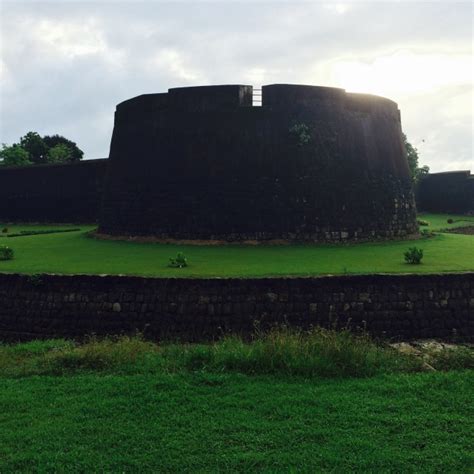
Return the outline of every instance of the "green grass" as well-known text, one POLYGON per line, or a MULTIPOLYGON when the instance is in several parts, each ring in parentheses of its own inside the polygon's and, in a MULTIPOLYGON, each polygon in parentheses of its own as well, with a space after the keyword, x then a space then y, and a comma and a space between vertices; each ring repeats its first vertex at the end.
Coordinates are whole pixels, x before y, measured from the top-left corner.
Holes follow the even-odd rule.
MULTIPOLYGON (((81 232, 27 236, 16 239, 0 238, 0 242, 15 249, 15 260, 0 262, 0 272, 41 273, 125 274, 170 277, 252 277, 357 273, 402 273, 407 272, 424 273, 474 271, 474 253, 473 236, 443 233, 431 238, 412 241, 396 241, 342 245, 311 245, 251 246, 232 245, 224 246, 196 246, 95 240, 85 235, 93 226, 81 226, 81 232), (405 250, 415 245, 424 249, 424 258, 422 265, 407 265, 402 257, 405 250), (168 260, 181 251, 186 255, 190 266, 180 269, 168 267, 168 260)), ((462 218, 458 216, 435 215, 423 215, 419 217, 431 222, 430 229, 435 230, 441 228, 467 225, 464 221, 450 225, 445 222, 449 217, 462 218)), ((10 231, 56 228, 50 225, 37 226, 10 226, 10 231)))
POLYGON ((252 375, 271 375, 317 377, 367 377, 398 372, 408 373, 428 370, 474 369, 474 347, 461 345, 440 349, 429 348, 406 351, 400 351, 383 342, 377 343, 366 334, 354 334, 347 330, 336 331, 319 328, 308 331, 280 327, 259 335, 246 342, 237 336, 229 336, 211 344, 157 344, 138 337, 126 337, 99 339, 92 338, 80 344, 65 340, 34 341, 17 345, 0 344, 0 377, 19 377, 39 375, 60 375, 99 371, 103 373, 143 374, 172 373, 186 371, 210 371, 218 373, 237 372, 252 375))
MULTIPOLYGON (((66 341, 47 341, 0 347, 0 472, 383 472, 472 472, 474 468, 474 370, 458 370, 446 372, 411 372, 414 367, 377 363, 375 358, 362 359, 360 349, 377 350, 384 361, 401 356, 392 350, 376 345, 365 337, 325 331, 299 337, 302 345, 294 343, 296 334, 281 331, 248 344, 232 339, 209 346, 173 346, 159 347, 136 338, 113 341, 92 341, 82 346, 66 341), (304 356, 319 353, 337 369, 332 376, 322 378, 313 373, 293 371, 296 366, 307 367, 304 356), (364 372, 364 378, 344 377, 341 352, 367 362, 363 365, 379 367, 370 375, 364 372), (278 363, 283 349, 292 371, 278 363), (214 357, 201 357, 206 348, 214 357), (150 358, 169 362, 152 364, 150 358), (251 359, 260 362, 236 364, 251 359), (254 356, 248 356, 253 346, 254 356)), ((443 363, 451 357, 446 352, 443 363)))
POLYGON ((419 215, 419 218, 426 221, 431 225, 427 226, 422 226, 421 229, 426 228, 435 231, 457 228, 457 227, 474 226, 474 216, 467 216, 448 214, 438 214, 424 213, 419 215), (452 219, 454 222, 450 224, 446 223, 448 219, 452 219))

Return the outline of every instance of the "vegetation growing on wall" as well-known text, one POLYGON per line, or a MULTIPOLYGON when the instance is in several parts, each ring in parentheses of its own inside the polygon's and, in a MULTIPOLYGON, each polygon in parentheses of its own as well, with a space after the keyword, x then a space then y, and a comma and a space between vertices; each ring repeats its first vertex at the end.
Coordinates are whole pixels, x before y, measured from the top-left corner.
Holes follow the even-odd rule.
POLYGON ((298 146, 301 147, 309 143, 311 140, 310 128, 306 124, 302 123, 294 123, 289 129, 290 134, 295 140, 298 146))

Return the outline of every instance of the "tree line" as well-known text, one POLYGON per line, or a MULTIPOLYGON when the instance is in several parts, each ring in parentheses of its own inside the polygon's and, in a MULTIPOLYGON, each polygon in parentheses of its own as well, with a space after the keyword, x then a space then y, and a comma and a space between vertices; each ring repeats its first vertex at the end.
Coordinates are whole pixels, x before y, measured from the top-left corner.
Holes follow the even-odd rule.
POLYGON ((4 166, 24 166, 51 163, 70 163, 80 161, 83 157, 83 151, 78 147, 76 143, 60 135, 47 135, 42 137, 36 132, 29 132, 20 138, 19 142, 9 146, 3 143, 0 152, 0 164, 4 166))

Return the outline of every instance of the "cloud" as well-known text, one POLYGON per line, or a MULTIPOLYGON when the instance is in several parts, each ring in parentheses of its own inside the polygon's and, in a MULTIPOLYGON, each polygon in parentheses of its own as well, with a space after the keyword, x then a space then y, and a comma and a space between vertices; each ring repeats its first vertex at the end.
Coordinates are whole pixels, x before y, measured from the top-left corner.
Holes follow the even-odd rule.
POLYGON ((401 109, 404 130, 420 151, 421 161, 436 170, 474 167, 472 152, 472 9, 471 3, 457 3, 455 8, 448 3, 396 2, 367 3, 359 1, 314 3, 268 1, 256 2, 108 2, 64 1, 58 2, 2 2, 0 72, 0 141, 12 143, 29 130, 45 133, 60 133, 76 141, 85 151, 88 158, 107 157, 113 123, 113 111, 117 103, 141 93, 166 91, 170 87, 218 83, 249 83, 258 86, 265 83, 288 82, 333 86, 385 95, 398 102, 401 109))

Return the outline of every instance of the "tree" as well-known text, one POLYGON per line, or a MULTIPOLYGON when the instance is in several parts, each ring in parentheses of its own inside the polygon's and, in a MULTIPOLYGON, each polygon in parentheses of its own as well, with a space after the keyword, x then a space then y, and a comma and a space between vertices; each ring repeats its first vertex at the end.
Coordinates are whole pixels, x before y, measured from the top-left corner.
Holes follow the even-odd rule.
POLYGON ((4 165, 13 166, 21 166, 33 164, 58 163, 76 162, 82 159, 83 155, 83 151, 79 149, 76 143, 60 135, 55 135, 42 137, 36 132, 29 132, 20 139, 20 143, 10 146, 4 145, 1 151, 0 159, 4 165))
POLYGON ((71 151, 70 157, 67 161, 75 162, 81 160, 83 157, 83 150, 79 149, 76 143, 62 136, 56 134, 51 136, 44 136, 43 140, 47 147, 51 149, 59 145, 64 145, 68 147, 71 151))
POLYGON ((419 167, 419 159, 418 150, 409 143, 405 134, 403 136, 404 142, 407 154, 407 158, 411 176, 414 182, 417 182, 421 177, 429 172, 429 167, 425 165, 426 166, 419 167))
POLYGON ((47 163, 64 163, 73 161, 72 158, 73 152, 67 145, 59 143, 55 146, 49 149, 47 157, 47 163))
POLYGON ((20 145, 23 149, 27 151, 29 155, 29 160, 35 164, 47 163, 48 146, 44 142, 40 135, 35 132, 28 132, 25 136, 20 138, 20 145))
POLYGON ((0 155, 1 163, 5 166, 22 166, 31 165, 32 163, 29 158, 29 153, 20 146, 16 144, 9 146, 2 144, 2 148, 0 151, 0 155))

